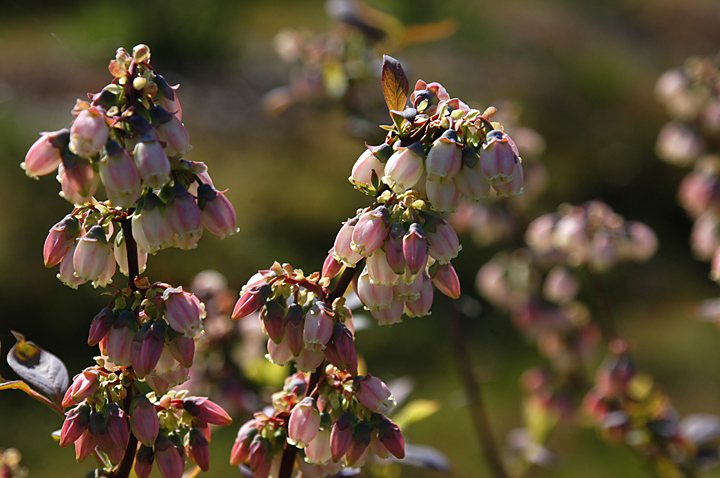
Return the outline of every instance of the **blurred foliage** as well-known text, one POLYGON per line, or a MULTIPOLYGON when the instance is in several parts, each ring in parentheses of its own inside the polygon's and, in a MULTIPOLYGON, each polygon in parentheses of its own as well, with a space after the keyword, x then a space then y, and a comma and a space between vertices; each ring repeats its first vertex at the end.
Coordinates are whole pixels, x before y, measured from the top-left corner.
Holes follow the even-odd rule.
MULTIPOLYGON (((185 284, 198 272, 211 266, 226 275, 235 291, 256 271, 279 259, 310 271, 319 269, 339 226, 362 201, 346 180, 355 159, 364 149, 362 142, 347 135, 345 112, 329 103, 313 108, 293 107, 273 119, 262 114, 261 97, 270 90, 287 83, 288 69, 273 52, 272 37, 285 27, 321 32, 330 24, 321 1, 157 1, 131 7, 108 1, 5 1, 0 21, 0 121, 0 200, 5 204, 0 217, 0 338, 6 351, 13 342, 10 330, 16 330, 65 361, 71 374, 90 364, 94 350, 85 344, 88 322, 105 303, 88 285, 75 292, 63 287, 42 264, 42 245, 48 229, 69 211, 52 178, 29 181, 18 166, 38 132, 68 125, 72 103, 108 81, 107 63, 116 48, 146 42, 152 47, 155 62, 171 83, 177 83, 193 148, 189 159, 210 160, 212 175, 237 208, 241 234, 222 241, 206 236, 193 252, 168 251, 149 258, 149 278, 185 284)), ((577 203, 600 197, 623 216, 648 223, 660 237, 659 255, 649 263, 611 274, 608 281, 622 334, 634 342, 638 367, 653 375, 681 413, 720 411, 719 335, 710 325, 692 322, 692 302, 717 295, 717 287, 707 280, 708 266, 693 259, 688 246, 690 222, 676 202, 675 192, 684 172, 655 159, 654 142, 667 117, 652 95, 658 75, 694 55, 714 55, 720 47, 720 3, 712 0, 545 0, 469 1, 389 0, 372 3, 408 24, 455 18, 460 26, 454 35, 438 42, 408 47, 398 55, 410 78, 442 82, 454 96, 472 99, 469 106, 480 107, 510 98, 520 107, 522 124, 536 129, 548 142, 544 159, 550 179, 549 191, 532 206, 536 213, 551 211, 561 202, 577 203)), ((435 446, 448 455, 457 476, 481 476, 485 469, 467 419, 459 378, 452 365, 440 303, 432 316, 361 332, 359 344, 373 373, 389 378, 410 374, 418 383, 412 397, 436 400, 442 408, 408 430, 408 441, 435 446)), ((497 437, 520 425, 519 373, 537 360, 536 352, 514 330, 508 320, 483 305, 483 313, 468 329, 478 374, 483 380, 497 437)), ((71 452, 58 449, 48 435, 61 421, 18 391, 0 393, 0 448, 18 448, 32 477, 55 476, 60 466, 68 476, 82 474, 88 465, 76 464, 71 452)), ((572 477, 649 476, 641 462, 624 450, 601 443, 592 429, 572 433, 561 430, 552 436, 553 449, 565 451, 557 470, 534 472, 534 476, 572 477)), ((498 248, 473 249, 469 237, 456 266, 468 294, 476 271, 498 248)), ((240 476, 224 464, 236 432, 229 427, 214 436, 212 476, 240 476)), ((3 361, 0 371, 8 380, 15 377, 3 361)), ((380 85, 369 93, 381 96, 380 85)))

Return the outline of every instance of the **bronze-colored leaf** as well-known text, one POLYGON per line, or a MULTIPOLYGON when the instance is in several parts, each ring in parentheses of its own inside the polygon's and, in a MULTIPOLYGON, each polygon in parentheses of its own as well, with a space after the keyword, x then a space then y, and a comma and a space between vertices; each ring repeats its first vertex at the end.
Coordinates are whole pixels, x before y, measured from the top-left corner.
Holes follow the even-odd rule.
POLYGON ((7 357, 8 364, 19 376, 56 402, 59 403, 69 385, 69 376, 65 364, 56 356, 39 347, 32 342, 26 341, 23 335, 13 331, 12 333, 18 341, 10 350, 7 357))
POLYGON ((383 59, 381 80, 384 97, 389 110, 403 111, 408 97, 409 89, 409 82, 399 61, 392 57, 387 55, 383 55, 383 59))

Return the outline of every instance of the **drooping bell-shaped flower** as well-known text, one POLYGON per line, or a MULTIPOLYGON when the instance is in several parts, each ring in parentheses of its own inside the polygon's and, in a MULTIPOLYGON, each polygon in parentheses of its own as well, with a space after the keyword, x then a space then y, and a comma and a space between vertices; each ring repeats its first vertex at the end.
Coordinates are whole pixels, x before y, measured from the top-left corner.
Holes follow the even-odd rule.
POLYGON ((74 252, 76 248, 76 244, 73 244, 61 261, 57 278, 67 286, 76 289, 80 285, 88 281, 75 274, 75 270, 73 264, 74 252))
POLYGON ((156 139, 149 135, 143 135, 137 142, 133 151, 133 157, 138 171, 144 185, 153 189, 160 189, 170 181, 171 164, 162 146, 156 139))
POLYGON ((67 215, 65 218, 53 226, 50 230, 44 244, 43 249, 44 262, 46 267, 52 267, 60 263, 65 256, 71 249, 80 230, 80 225, 78 220, 72 215, 67 215))
POLYGON ((89 160, 74 155, 70 153, 64 155, 62 163, 58 168, 58 180, 61 184, 62 194, 60 195, 70 202, 77 204, 82 204, 88 202, 90 198, 96 191, 100 181, 99 175, 95 174, 92 164, 89 160))
POLYGON ((304 372, 311 372, 315 371, 317 367, 323 363, 325 356, 322 351, 311 350, 304 348, 295 358, 296 365, 298 370, 304 372))
POLYGON ((174 232, 169 223, 165 213, 166 205, 155 193, 149 192, 143 196, 142 207, 137 209, 133 215, 133 233, 142 252, 154 253, 164 248, 172 246, 173 242, 174 232), (136 235, 134 219, 137 217, 138 226, 141 228, 141 235, 136 235))
POLYGON ((134 312, 130 310, 126 309, 120 312, 120 313, 105 337, 101 342, 101 349, 110 361, 118 365, 132 365, 130 360, 132 344, 133 339, 138 329, 134 312))
POLYGON ((400 276, 392 269, 388 263, 385 252, 380 248, 373 252, 373 253, 367 260, 367 268, 370 279, 373 284, 385 286, 393 286, 400 281, 400 276))
POLYGON ((100 177, 110 201, 111 205, 127 208, 134 206, 142 192, 142 186, 140 177, 135 163, 129 153, 114 140, 109 140, 106 148, 107 154, 98 164, 99 172, 100 177))
POLYGON ((128 411, 130 428, 133 434, 143 445, 150 446, 154 444, 159 432, 159 420, 156 409, 146 396, 142 394, 134 396, 128 411))
POLYGON ((457 234, 452 226, 444 218, 434 218, 430 227, 426 226, 425 230, 428 244, 428 255, 441 264, 447 263, 458 255, 461 248, 457 234))
POLYGON ((403 301, 396 298, 393 299, 388 307, 384 309, 375 310, 371 310, 371 315, 378 320, 378 325, 392 325, 401 322, 404 310, 404 305, 403 301))
POLYGON ((354 227, 352 234, 352 240, 350 245, 352 250, 364 257, 368 257, 376 250, 382 246, 389 233, 389 211, 383 204, 370 211, 363 213, 354 227))
POLYGON ((165 321, 159 320, 154 322, 146 322, 134 336, 131 351, 131 361, 133 369, 138 377, 142 378, 153 370, 157 364, 163 351, 167 327, 165 321))
POLYGON ((460 192, 455 183, 452 181, 444 183, 442 182, 428 179, 426 182, 426 192, 432 210, 443 212, 457 212, 461 198, 460 192))
POLYGON ((330 311, 324 303, 317 301, 306 315, 304 325, 303 333, 304 347, 310 350, 322 351, 330 340, 332 336, 334 321, 330 311))
MULTIPOLYGON (((195 349, 195 341, 193 337, 188 337, 182 334, 178 333, 169 340, 167 344, 172 357, 185 367, 191 367, 194 359, 195 349)), ((172 335, 170 332, 168 336, 172 335)))
POLYGON ((390 156, 384 169, 384 175, 381 180, 397 193, 401 193, 414 187, 416 183, 420 180, 424 171, 423 158, 424 154, 422 145, 419 143, 414 143, 407 147, 401 147, 390 156))
POLYGON ((165 318, 173 329, 178 332, 183 334, 187 337, 192 337, 202 330, 202 321, 206 315, 204 304, 194 294, 184 291, 181 286, 177 288, 167 288, 163 293, 163 298, 165 309, 165 318))
POLYGON ((389 266, 396 274, 401 275, 405 272, 407 265, 403 250, 403 238, 407 232, 403 224, 399 222, 393 222, 390 227, 390 231, 386 241, 384 250, 385 254, 385 258, 389 266))
POLYGON ((519 161, 519 156, 516 147, 510 138, 505 132, 498 130, 493 130, 488 133, 480 154, 481 159, 480 163, 485 176, 495 184, 496 181, 507 182, 512 177, 515 166, 519 161))
POLYGON ((380 379, 368 374, 357 379, 354 386, 355 394, 359 401, 369 409, 377 413, 385 414, 392 410, 395 406, 395 400, 392 394, 386 385, 380 379))
POLYGON ((270 361, 272 363, 283 366, 289 363, 295 357, 289 346, 289 342, 287 337, 284 337, 279 343, 275 343, 272 339, 269 338, 267 344, 267 350, 268 352, 266 356, 270 361))
POLYGON ((416 222, 411 224, 407 232, 403 238, 403 253, 407 266, 407 271, 412 275, 420 274, 425 268, 427 264, 428 254, 428 248, 427 237, 424 230, 419 223, 416 222))
POLYGON ((288 442, 301 448, 306 447, 315 437, 319 430, 321 419, 320 413, 317 409, 314 398, 310 397, 306 397, 299 401, 292 410, 288 423, 288 442))
POLYGON ((334 242, 333 253, 334 258, 348 267, 355 267, 359 261, 363 259, 363 256, 354 250, 351 245, 354 229, 358 221, 358 216, 347 220, 339 230, 334 242))
POLYGON ((442 136, 434 141, 427 155, 426 163, 427 177, 429 181, 448 182, 459 173, 462 165, 462 151, 457 142, 457 135, 453 129, 449 129, 444 132, 442 136))
POLYGON ((202 235, 203 227, 203 220, 202 213, 195 199, 182 184, 176 183, 173 189, 173 195, 166 205, 166 217, 168 222, 174 233, 173 240, 174 246, 184 250, 188 250, 194 248, 202 235))
POLYGON ((229 200, 223 193, 206 183, 198 186, 198 204, 201 210, 203 222, 206 228, 211 232, 223 238, 238 232, 236 211, 229 200))
POLYGON ((34 178, 52 173, 57 169, 61 162, 61 153, 67 145, 69 141, 70 135, 68 129, 64 129, 59 131, 48 133, 42 133, 41 137, 31 146, 26 155, 24 161, 20 165, 28 177, 34 178))
POLYGON ((378 180, 382 177, 385 165, 383 159, 387 160, 387 151, 392 149, 391 145, 386 144, 375 147, 368 147, 359 157, 353 166, 349 181, 355 184, 372 185, 373 170, 378 180))
POLYGON ((405 301, 404 306, 404 313, 410 317, 422 317, 429 314, 433 301, 433 293, 432 282, 427 273, 423 273, 416 281, 420 281, 421 285, 422 285, 418 299, 405 301))
POLYGON ((184 126, 179 118, 169 112, 159 105, 153 105, 150 110, 150 117, 157 126, 158 134, 161 140, 165 141, 165 151, 168 156, 173 156, 185 153, 189 148, 189 136, 184 126))
POLYGON ((85 158, 88 158, 100 152, 104 146, 109 136, 109 130, 103 113, 96 107, 91 107, 80 112, 73 122, 70 131, 70 137, 69 148, 72 153, 85 158))
POLYGON ((500 181, 496 181, 493 183, 493 187, 498 195, 503 197, 521 194, 524 192, 524 173, 521 162, 518 162, 515 166, 511 175, 506 182, 500 181))
POLYGON ((318 431, 314 438, 309 442, 305 448, 306 461, 311 464, 324 465, 328 463, 332 458, 330 439, 331 431, 328 429, 323 429, 318 431))
POLYGON ((86 281, 96 281, 108 266, 108 262, 112 261, 114 267, 114 258, 111 246, 107 241, 105 229, 99 225, 95 225, 90 228, 87 233, 82 236, 78 242, 73 255, 73 265, 76 275, 80 278, 86 281))
POLYGON ((380 310, 389 308, 393 298, 393 291, 392 286, 383 286, 374 284, 370 281, 370 277, 366 267, 357 279, 356 292, 363 303, 369 310, 380 310))

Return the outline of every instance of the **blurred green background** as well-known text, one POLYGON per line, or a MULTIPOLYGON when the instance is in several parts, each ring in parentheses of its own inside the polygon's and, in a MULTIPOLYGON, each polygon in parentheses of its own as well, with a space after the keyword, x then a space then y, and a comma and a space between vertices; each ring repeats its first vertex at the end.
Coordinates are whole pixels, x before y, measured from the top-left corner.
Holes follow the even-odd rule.
MULTIPOLYGON (((211 267, 225 274, 236 291, 253 273, 277 260, 308 271, 319 270, 341 222, 368 201, 346 181, 353 163, 364 148, 363 140, 348 133, 346 115, 338 105, 295 105, 277 117, 264 115, 260 98, 272 88, 287 84, 289 68, 273 50, 273 35, 287 27, 322 33, 331 24, 322 1, 167 0, 132 3, 101 1, 46 2, 2 0, 0 20, 0 197, 0 338, 3 355, 14 342, 9 330, 16 330, 66 360, 71 376, 90 364, 97 350, 86 345, 88 322, 107 301, 87 284, 76 291, 64 287, 42 263, 42 246, 48 229, 72 209, 57 193, 58 185, 51 176, 32 182, 18 166, 39 132, 68 126, 75 99, 100 90, 111 78, 106 68, 116 49, 146 42, 152 49, 154 67, 172 83, 181 83, 179 94, 193 149, 186 158, 208 162, 216 187, 225 188, 237 211, 241 233, 221 241, 207 233, 194 251, 166 250, 149 259, 147 276, 173 284, 188 284, 197 272, 211 267)), ((480 109, 500 100, 513 99, 521 109, 521 123, 538 131, 548 143, 543 160, 551 176, 549 189, 531 208, 539 213, 555 210, 559 203, 602 198, 626 218, 646 222, 657 232, 662 247, 649 264, 622 266, 608 281, 620 333, 634 342, 638 367, 657 377, 682 415, 695 412, 720 413, 720 333, 712 325, 692 320, 693 303, 718 294, 708 277, 708 265, 694 260, 688 248, 690 222, 675 201, 676 188, 685 171, 658 161, 652 151, 657 133, 668 117, 652 95, 656 77, 693 55, 716 55, 720 46, 720 3, 715 0, 529 0, 483 1, 377 0, 371 3, 408 24, 455 18, 459 30, 447 39, 409 47, 397 54, 413 84, 417 78, 440 82, 455 96, 480 109)), ((453 364, 448 326, 439 301, 433 315, 389 328, 374 327, 358 334, 358 347, 372 372, 386 380, 409 375, 417 385, 411 397, 435 399, 443 406, 438 413, 406 430, 406 440, 436 447, 449 457, 456 477, 489 476, 470 426, 459 375, 453 364)), ((538 360, 534 347, 521 338, 506 318, 483 303, 483 312, 467 330, 477 374, 482 379, 494 432, 502 444, 506 433, 521 424, 519 374, 538 360)), ((48 434, 62 425, 57 416, 18 391, 0 392, 0 448, 19 447, 31 477, 80 476, 92 465, 75 463, 73 450, 60 450, 48 434)), ((592 429, 557 431, 550 446, 559 452, 559 467, 549 471, 535 470, 534 476, 572 477, 653 476, 630 451, 603 443, 592 429)), ((498 248, 479 249, 463 237, 464 250, 455 262, 466 293, 474 297, 473 274, 498 248)), ((241 476, 226 462, 240 421, 215 433, 210 476, 241 476)), ((379 82, 367 90, 368 102, 382 101, 379 82)), ((440 476, 405 468, 402 476, 440 476)), ((2 359, 0 373, 7 379, 16 377, 2 359)))

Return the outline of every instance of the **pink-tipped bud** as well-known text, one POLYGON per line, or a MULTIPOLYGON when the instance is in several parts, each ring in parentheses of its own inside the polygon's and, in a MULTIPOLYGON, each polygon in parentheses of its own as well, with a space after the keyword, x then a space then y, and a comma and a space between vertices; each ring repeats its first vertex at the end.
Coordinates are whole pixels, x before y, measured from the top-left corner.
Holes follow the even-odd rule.
POLYGON ((333 253, 334 258, 348 267, 355 267, 360 260, 362 260, 363 256, 354 250, 351 245, 355 227, 359 219, 357 218, 348 219, 339 230, 334 242, 333 253))
POLYGON ((414 143, 408 147, 401 147, 390 156, 384 169, 384 175, 381 180, 397 193, 401 193, 412 188, 420 179, 424 171, 423 162, 424 151, 421 143, 414 143))
POLYGON ((445 219, 437 218, 432 221, 432 225, 428 227, 426 222, 426 235, 429 248, 428 251, 429 256, 433 258, 441 264, 447 263, 458 255, 461 248, 457 234, 452 226, 445 219))
POLYGON ((330 439, 331 451, 333 461, 339 461, 348 451, 352 443, 354 414, 349 411, 343 411, 331 428, 331 435, 330 439))
POLYGON ((208 471, 209 467, 209 445, 208 440, 203 433, 201 429, 197 428, 192 428, 189 433, 188 451, 191 458, 203 471, 208 471))
POLYGON ((372 253, 382 246, 389 233, 389 211, 383 204, 371 211, 363 212, 353 230, 352 236, 352 240, 350 245, 353 251, 365 257, 369 257, 372 253))
POLYGON ((202 235, 203 227, 203 222, 202 213, 195 198, 191 195, 183 185, 176 183, 173 189, 173 196, 166 205, 166 217, 169 224, 174 233, 173 240, 173 245, 184 250, 189 250, 194 248, 202 235))
POLYGON ((427 155, 426 164, 427 176, 428 180, 442 182, 447 182, 456 176, 460 170, 462 165, 462 158, 461 149, 458 145, 457 140, 457 135, 454 130, 448 128, 441 137, 434 141, 432 146, 427 155))
POLYGON ((358 278, 356 286, 356 293, 365 306, 372 311, 385 309, 389 308, 393 300, 393 290, 391 286, 384 286, 373 284, 370 280, 370 276, 366 267, 358 278))
POLYGON ((411 275, 415 275, 421 273, 425 268, 427 264, 428 254, 428 245, 426 235, 419 223, 412 223, 408 231, 403 238, 403 252, 407 265, 407 269, 411 275))
POLYGON ((129 438, 129 431, 125 412, 115 403, 110 403, 107 407, 107 431, 114 444, 114 448, 124 451, 127 447, 129 438))
POLYGON ((442 212, 457 212, 461 198, 460 192, 455 183, 452 181, 445 183, 438 181, 428 179, 426 182, 426 193, 432 210, 442 212))
POLYGON ((252 471, 257 471, 265 465, 269 465, 272 448, 272 444, 258 433, 253 438, 249 447, 249 465, 252 471))
POLYGON ((61 162, 61 153, 69 141, 69 132, 66 128, 60 131, 49 133, 43 133, 39 139, 30 147, 25 157, 25 161, 20 164, 27 176, 34 178, 52 173, 57 169, 61 162))
POLYGON ((96 107, 92 107, 80 112, 74 121, 70 129, 70 137, 69 148, 71 152, 79 156, 87 158, 92 156, 100 152, 104 146, 109 136, 109 130, 105 120, 104 114, 96 107))
POLYGON ((148 478, 152 470, 152 466, 154 461, 154 453, 152 447, 141 445, 136 454, 134 467, 134 471, 138 478, 148 478))
POLYGON ((168 347, 172 357, 185 367, 191 367, 194 359, 195 347, 195 339, 178 333, 168 342, 168 347))
POLYGON ((198 186, 198 204, 202 212, 203 223, 209 231, 223 238, 238 232, 237 223, 237 218, 235 210, 231 203, 223 193, 215 189, 210 185, 206 183, 198 186))
POLYGON ((384 152, 390 145, 384 144, 377 147, 370 147, 361 154, 353 166, 351 174, 349 178, 350 182, 357 184, 362 184, 367 186, 372 185, 373 172, 378 179, 383 175, 384 163, 379 159, 384 157, 384 152))
POLYGON ((154 444, 159 432, 159 419, 155 408, 145 395, 140 394, 133 397, 128 413, 130 429, 135 437, 144 445, 149 447, 154 444))
POLYGON ((324 262, 321 277, 331 279, 339 274, 343 267, 343 264, 334 258, 334 248, 331 248, 324 262))
POLYGON ((78 220, 71 215, 67 215, 64 219, 53 226, 50 230, 44 244, 43 249, 44 262, 46 267, 52 267, 60 263, 65 256, 71 249, 80 230, 80 225, 78 220))
POLYGON ((73 266, 76 274, 80 279, 93 281, 97 280, 107 267, 109 261, 113 261, 114 265, 114 258, 111 247, 107 241, 105 229, 101 226, 95 225, 84 235, 79 240, 73 255, 73 266))
POLYGON ((326 356, 330 362, 341 370, 345 370, 353 376, 357 376, 357 358, 353 336, 349 329, 341 322, 337 322, 334 327, 332 340, 329 344, 326 350, 326 356))
POLYGON ((377 249, 367 260, 367 268, 370 279, 373 284, 384 286, 393 286, 400 281, 400 277, 390 266, 387 260, 386 253, 381 249, 377 249))
POLYGON ((131 363, 136 374, 140 379, 150 373, 157 365, 164 348, 167 326, 164 321, 160 320, 151 323, 147 321, 134 336, 131 351, 131 363))
POLYGON ((155 456, 158 469, 164 478, 181 478, 185 467, 185 459, 178 446, 173 443, 166 435, 160 434, 155 442, 155 456))
POLYGON ((256 427, 257 422, 253 419, 245 423, 239 430, 231 451, 230 464, 236 466, 244 462, 248 459, 250 450, 250 445, 254 437, 258 434, 258 430, 256 427))
POLYGON ((318 431, 314 438, 309 442, 305 448, 306 461, 309 463, 319 465, 325 465, 332 459, 332 455, 330 441, 331 431, 328 429, 323 429, 318 431))
POLYGON ((141 179, 145 186, 155 189, 160 189, 170 181, 171 164, 161 144, 149 135, 144 135, 138 141, 133 151, 134 160, 141 179))
POLYGON ((154 105, 150 110, 151 119, 154 123, 158 124, 157 129, 160 139, 166 142, 165 151, 168 156, 172 156, 186 152, 189 148, 189 136, 180 119, 176 116, 170 113, 162 107, 158 105, 154 105))
POLYGON ((60 446, 65 447, 79 439, 88 426, 91 409, 89 406, 83 403, 74 408, 67 413, 60 432, 60 446))
POLYGON ((127 208, 132 207, 139 198, 142 192, 142 186, 140 177, 136 166, 130 154, 115 141, 111 139, 107 144, 107 155, 99 163, 99 173, 109 199, 112 205, 127 208))
POLYGON ((267 301, 260 311, 260 318, 264 329, 272 341, 278 344, 282 341, 285 335, 285 318, 287 311, 287 304, 283 296, 270 301, 267 301))
POLYGON ((138 225, 142 231, 137 231, 141 236, 136 233, 135 228, 135 223, 133 220, 133 234, 139 247, 141 252, 154 253, 162 249, 173 245, 173 238, 175 233, 168 222, 167 217, 165 213, 166 205, 156 194, 149 192, 142 199, 142 207, 137 209, 133 216, 134 220, 137 216, 138 225))
POLYGON ((93 394, 99 388, 99 383, 98 370, 90 369, 84 371, 73 378, 73 382, 66 392, 62 401, 62 406, 65 408, 72 406, 82 401, 87 397, 93 394))
POLYGON ((259 308, 265 304, 272 291, 272 286, 264 281, 263 283, 257 284, 251 287, 243 293, 235 305, 232 315, 232 320, 237 320, 256 312, 259 308))
POLYGON ((303 333, 304 347, 309 350, 322 351, 330 340, 332 336, 334 320, 331 312, 323 302, 316 302, 307 314, 305 318, 303 333))
POLYGON ((427 273, 423 273, 421 277, 416 280, 417 283, 419 280, 422 285, 418 299, 404 302, 404 310, 407 316, 412 317, 422 317, 429 314, 433 303, 433 293, 432 282, 427 273))
POLYGON ((432 281, 435 286, 441 292, 445 295, 453 299, 456 299, 460 297, 461 292, 459 279, 453 266, 449 263, 438 266, 432 277, 432 281))
POLYGON ((163 293, 163 300, 165 308, 164 315, 170 326, 176 331, 188 337, 192 337, 203 329, 202 320, 206 317, 205 306, 193 293, 185 292, 181 286, 177 288, 167 288, 163 293))
POLYGON ((378 436, 379 440, 388 451, 393 454, 397 458, 402 460, 405 456, 405 451, 404 440, 400 429, 397 424, 394 423, 386 417, 382 417, 378 425, 378 436))
POLYGON ((384 251, 386 260, 390 268, 397 274, 404 274, 407 266, 403 250, 403 238, 407 232, 401 222, 393 222, 390 227, 390 231, 387 239, 385 243, 385 247, 384 251))
POLYGON ((385 414, 392 410, 396 404, 395 399, 386 385, 380 379, 369 374, 357 378, 354 386, 357 399, 370 410, 377 413, 385 414))
POLYGON ((363 465, 368 454, 369 450, 371 428, 368 423, 364 421, 360 421, 353 427, 353 440, 345 456, 347 465, 354 467, 359 467, 363 465))
POLYGON ((111 362, 120 365, 131 365, 130 358, 133 338, 138 330, 135 315, 132 311, 127 309, 120 312, 120 313, 105 337, 100 343, 101 349, 111 362))
POLYGON ((115 318, 113 310, 108 307, 104 307, 93 319, 90 329, 88 339, 88 345, 93 346, 98 344, 108 333, 113 323, 115 318))
POLYGON ((508 182, 512 176, 515 166, 519 161, 516 147, 508 135, 502 131, 498 130, 493 130, 487 134, 486 141, 482 147, 480 164, 485 176, 492 181, 498 180, 502 182, 508 182))
POLYGON ((321 418, 320 414, 315 404, 315 399, 311 397, 305 397, 293 407, 288 423, 288 442, 301 448, 306 447, 315 437, 319 430, 321 418))
POLYGON ((298 356, 304 348, 304 312, 302 306, 298 304, 291 304, 288 309, 285 320, 285 335, 289 349, 290 349, 294 356, 298 356))
POLYGON ((80 436, 75 442, 76 461, 82 461, 92 454, 95 450, 98 445, 97 441, 95 437, 91 432, 89 426, 83 432, 80 436))
POLYGON ((227 425, 232 423, 232 419, 222 407, 205 397, 187 397, 181 400, 177 399, 181 404, 183 408, 191 415, 196 418, 211 424, 222 425, 227 425))

